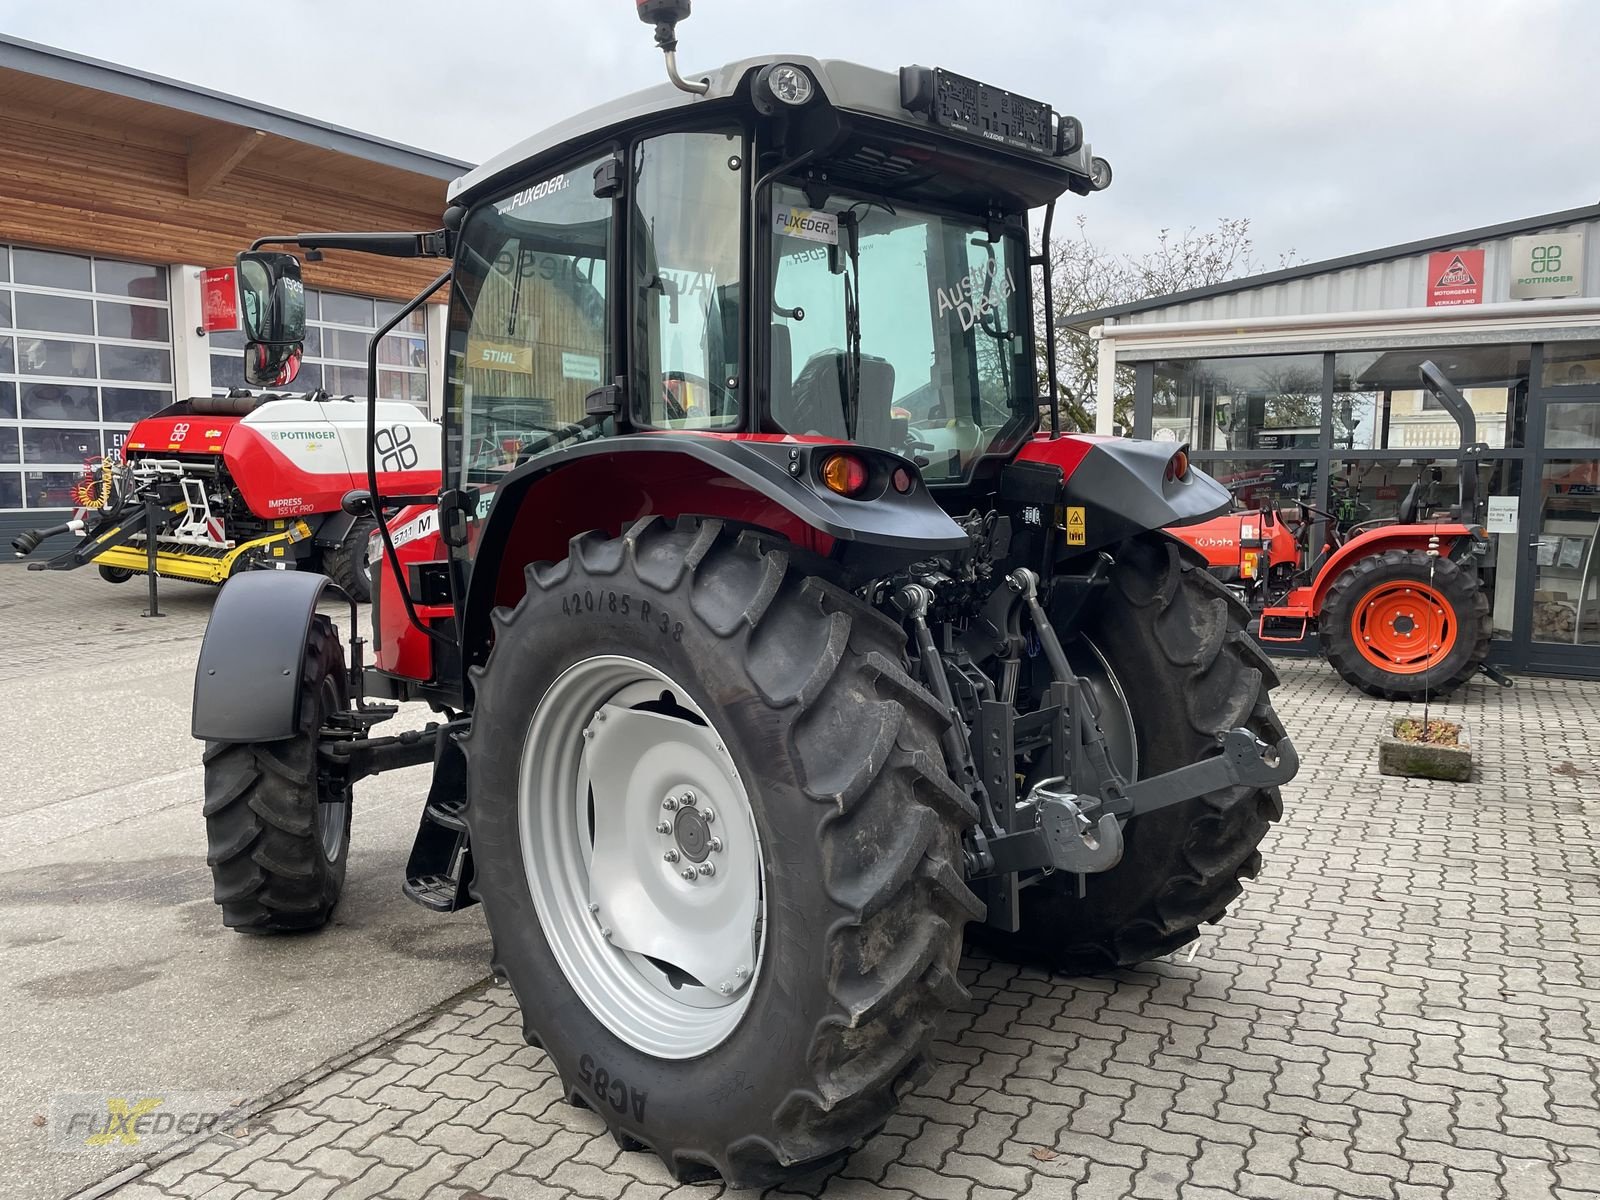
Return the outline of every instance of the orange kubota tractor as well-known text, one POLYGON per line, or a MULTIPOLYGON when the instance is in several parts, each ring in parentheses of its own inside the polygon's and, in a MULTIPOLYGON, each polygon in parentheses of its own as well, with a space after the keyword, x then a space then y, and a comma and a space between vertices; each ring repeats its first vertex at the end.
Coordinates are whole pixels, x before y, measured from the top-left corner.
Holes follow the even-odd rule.
POLYGON ((1504 684, 1506 678, 1485 665, 1491 628, 1489 599, 1479 579, 1478 563, 1488 550, 1488 540, 1477 520, 1477 464, 1487 447, 1477 442, 1475 415, 1464 397, 1431 360, 1420 365, 1422 383, 1462 430, 1457 503, 1441 513, 1431 502, 1437 471, 1421 474, 1401 501, 1395 518, 1344 525, 1332 514, 1300 501, 1292 518, 1268 505, 1170 529, 1172 534, 1205 555, 1213 573, 1234 590, 1259 620, 1258 637, 1266 643, 1299 644, 1315 629, 1323 656, 1347 681, 1370 694, 1395 701, 1449 693, 1481 669, 1504 684), (1312 535, 1319 522, 1326 523, 1326 543, 1313 552, 1312 535))

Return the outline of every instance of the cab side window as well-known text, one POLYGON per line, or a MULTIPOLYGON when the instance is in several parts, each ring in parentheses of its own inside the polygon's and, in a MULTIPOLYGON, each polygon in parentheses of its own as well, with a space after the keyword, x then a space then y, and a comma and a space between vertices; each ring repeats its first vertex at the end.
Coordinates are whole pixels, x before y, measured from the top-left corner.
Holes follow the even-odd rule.
POLYGON ((608 280, 613 204, 593 196, 591 165, 529 183, 473 214, 464 232, 465 249, 458 267, 451 312, 451 385, 465 444, 459 452, 468 482, 489 485, 530 455, 555 446, 584 428, 586 395, 610 378, 608 280))
POLYGON ((666 135, 643 142, 635 149, 630 210, 635 367, 632 391, 635 421, 650 427, 696 429, 731 427, 737 422, 740 374, 742 167, 744 155, 742 133, 695 132, 666 135))

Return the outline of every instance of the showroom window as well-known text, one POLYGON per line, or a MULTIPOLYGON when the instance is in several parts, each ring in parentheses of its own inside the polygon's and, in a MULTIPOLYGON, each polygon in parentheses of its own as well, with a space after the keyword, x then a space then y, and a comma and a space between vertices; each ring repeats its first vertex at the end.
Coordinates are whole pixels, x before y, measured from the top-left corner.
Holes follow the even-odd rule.
POLYGON ((1197 451, 1279 450, 1317 446, 1321 440, 1324 355, 1306 354, 1187 360, 1154 363, 1152 435, 1159 439, 1186 442, 1197 451))
MULTIPOLYGON (((301 370, 291 386, 297 392, 323 388, 332 395, 364 398, 367 390, 367 352, 369 340, 379 325, 390 320, 401 305, 389 301, 307 289, 307 326, 301 370)), ((379 344, 378 381, 380 398, 409 401, 426 411, 428 399, 426 308, 415 311, 379 344)), ((211 334, 211 382, 215 391, 244 386, 241 332, 211 334)))
POLYGON ((1420 386, 1419 369, 1422 361, 1432 360, 1463 393, 1477 418, 1477 439, 1494 449, 1521 446, 1525 427, 1531 346, 1503 345, 1367 351, 1334 355, 1333 444, 1336 449, 1371 450, 1377 449, 1447 451, 1458 448, 1460 434, 1452 417, 1420 386))
POLYGON ((173 365, 167 267, 0 244, 0 510, 69 507, 71 486, 82 477, 84 460, 118 450, 130 425, 173 401, 173 365))
POLYGON ((1544 388, 1560 388, 1571 387, 1600 388, 1600 341, 1580 341, 1547 343, 1544 348, 1541 382, 1544 388))

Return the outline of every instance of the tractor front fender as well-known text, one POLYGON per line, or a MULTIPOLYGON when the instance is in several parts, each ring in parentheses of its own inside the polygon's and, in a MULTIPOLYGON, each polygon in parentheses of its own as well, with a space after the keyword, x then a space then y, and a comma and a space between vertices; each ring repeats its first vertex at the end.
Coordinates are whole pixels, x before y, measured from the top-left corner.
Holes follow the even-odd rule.
POLYGON ((1381 554, 1390 549, 1427 551, 1433 538, 1437 538, 1441 555, 1450 558, 1458 557, 1461 551, 1473 548, 1484 536, 1480 527, 1457 523, 1419 523, 1407 525, 1380 526, 1352 537, 1326 558, 1310 587, 1297 589, 1286 599, 1286 603, 1305 605, 1313 616, 1320 614, 1326 595, 1340 575, 1358 560, 1381 554))
POLYGON ((285 740, 299 733, 301 678, 306 641, 318 603, 335 586, 323 575, 298 571, 250 571, 235 576, 222 587, 215 600, 198 659, 192 711, 192 736, 202 740, 241 743, 285 740))
POLYGON ((498 486, 478 536, 464 619, 465 666, 483 662, 489 643, 489 613, 496 607, 513 605, 523 596, 527 564, 564 559, 571 538, 594 529, 615 537, 641 516, 711 517, 770 530, 815 553, 832 557, 846 575, 873 576, 968 544, 967 536, 933 499, 912 462, 892 453, 867 447, 787 438, 672 433, 594 440, 539 456, 506 476, 498 486), (820 459, 835 450, 848 450, 868 463, 870 482, 859 500, 828 492, 817 476, 820 459), (915 485, 904 495, 891 486, 891 475, 900 467, 910 472, 915 485))

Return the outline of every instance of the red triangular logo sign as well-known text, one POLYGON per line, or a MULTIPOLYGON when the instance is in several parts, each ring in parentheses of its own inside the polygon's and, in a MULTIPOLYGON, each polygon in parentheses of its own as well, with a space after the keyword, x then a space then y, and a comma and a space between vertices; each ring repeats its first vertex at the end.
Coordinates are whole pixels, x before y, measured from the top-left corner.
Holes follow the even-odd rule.
POLYGON ((1458 254, 1453 257, 1449 265, 1439 278, 1435 285, 1436 288, 1474 286, 1477 282, 1458 254))

